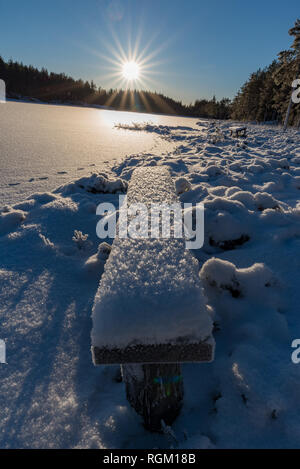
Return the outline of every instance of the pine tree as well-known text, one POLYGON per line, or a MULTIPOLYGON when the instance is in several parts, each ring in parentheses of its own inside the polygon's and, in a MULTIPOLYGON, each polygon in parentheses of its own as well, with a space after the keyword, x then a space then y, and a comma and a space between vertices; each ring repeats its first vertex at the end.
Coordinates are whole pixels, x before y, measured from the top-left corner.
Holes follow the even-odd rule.
MULTIPOLYGON (((292 83, 296 78, 300 78, 300 21, 298 18, 294 26, 289 30, 289 34, 293 37, 293 43, 290 49, 282 51, 278 54, 278 59, 269 66, 252 74, 245 84, 241 87, 233 101, 231 111, 231 117, 238 120, 255 120, 259 121, 276 120, 283 122, 288 108, 292 91, 292 83)), ((299 122, 300 114, 299 106, 291 106, 289 123, 294 126, 299 122)))

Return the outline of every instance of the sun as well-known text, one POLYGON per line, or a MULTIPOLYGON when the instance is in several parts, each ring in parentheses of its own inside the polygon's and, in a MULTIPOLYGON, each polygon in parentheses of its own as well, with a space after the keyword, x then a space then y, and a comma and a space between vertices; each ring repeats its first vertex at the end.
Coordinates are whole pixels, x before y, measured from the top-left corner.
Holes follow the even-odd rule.
POLYGON ((140 75, 140 67, 138 63, 134 61, 128 61, 123 64, 122 73, 123 76, 126 80, 131 81, 138 80, 140 75))
POLYGON ((152 37, 148 38, 148 42, 144 43, 142 48, 142 28, 139 27, 135 38, 130 34, 128 35, 127 48, 125 49, 116 34, 113 31, 112 38, 114 40, 108 42, 107 39, 100 36, 99 39, 103 42, 107 49, 107 54, 101 53, 96 49, 91 51, 101 60, 99 67, 100 73, 99 77, 106 81, 106 87, 110 89, 109 97, 106 103, 107 106, 111 106, 116 100, 120 100, 120 90, 124 90, 121 100, 120 106, 125 107, 128 100, 135 99, 133 91, 141 91, 140 99, 144 102, 147 109, 151 109, 143 90, 147 89, 156 89, 161 87, 161 82, 157 77, 163 73, 160 69, 164 61, 156 59, 167 45, 161 42, 159 48, 153 48, 153 43, 156 39, 157 33, 152 37), (105 68, 107 69, 107 74, 102 74, 105 68))

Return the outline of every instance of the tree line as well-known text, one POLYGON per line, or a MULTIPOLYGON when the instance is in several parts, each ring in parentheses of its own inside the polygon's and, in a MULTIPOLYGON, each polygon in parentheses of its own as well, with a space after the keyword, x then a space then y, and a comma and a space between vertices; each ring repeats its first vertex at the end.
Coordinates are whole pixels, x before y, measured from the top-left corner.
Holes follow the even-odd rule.
MULTIPOLYGON (((294 26, 289 31, 290 36, 294 39, 290 49, 281 51, 278 55, 278 58, 265 68, 252 73, 250 77, 241 88, 232 102, 231 111, 231 118, 238 120, 246 120, 262 122, 273 121, 280 123, 284 122, 292 91, 292 84, 295 79, 300 77, 300 20, 297 19, 294 26)), ((300 126, 300 105, 294 104, 291 109, 289 125, 300 126)))
POLYGON ((107 106, 114 109, 154 113, 174 114, 187 116, 223 119, 230 118, 230 100, 225 98, 219 101, 214 97, 210 100, 205 99, 197 100, 194 104, 186 105, 160 93, 148 91, 105 89, 96 86, 93 81, 76 80, 66 74, 50 72, 44 68, 40 70, 30 65, 28 66, 16 61, 10 60, 5 62, 0 55, 0 78, 4 80, 6 84, 7 97, 19 99, 25 97, 35 100, 52 103, 62 103, 107 106))

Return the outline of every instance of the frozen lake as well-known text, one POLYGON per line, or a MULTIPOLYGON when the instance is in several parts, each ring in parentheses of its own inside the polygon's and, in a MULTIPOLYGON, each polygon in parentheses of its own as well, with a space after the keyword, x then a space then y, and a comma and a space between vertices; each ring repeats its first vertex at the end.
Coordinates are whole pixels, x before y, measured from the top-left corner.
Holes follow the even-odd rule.
MULTIPOLYGON (((29 196, 32 192, 43 191, 50 191, 69 180, 83 176, 104 166, 106 161, 117 160, 128 155, 151 151, 161 151, 163 141, 155 134, 125 130, 114 128, 117 123, 126 124, 148 122, 159 125, 182 125, 195 126, 197 119, 134 113, 79 107, 26 103, 10 101, 0 105, 0 205, 10 204, 18 202, 29 196)), ((166 150, 172 149, 172 144, 165 143, 166 150)))

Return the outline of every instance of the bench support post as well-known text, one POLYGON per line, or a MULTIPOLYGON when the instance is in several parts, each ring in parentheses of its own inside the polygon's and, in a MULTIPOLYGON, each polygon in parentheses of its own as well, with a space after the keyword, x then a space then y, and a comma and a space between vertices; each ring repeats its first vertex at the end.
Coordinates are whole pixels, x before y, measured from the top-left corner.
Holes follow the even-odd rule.
POLYGON ((136 412, 143 417, 145 426, 148 430, 155 431, 161 431, 162 427, 161 421, 163 420, 167 425, 171 425, 179 414, 182 406, 184 393, 183 384, 183 378, 181 374, 181 368, 180 364, 137 364, 129 365, 122 365, 122 373, 126 388, 127 399, 136 412))

